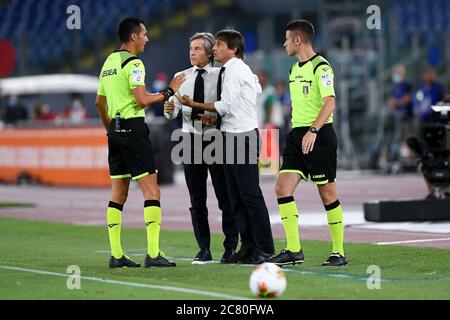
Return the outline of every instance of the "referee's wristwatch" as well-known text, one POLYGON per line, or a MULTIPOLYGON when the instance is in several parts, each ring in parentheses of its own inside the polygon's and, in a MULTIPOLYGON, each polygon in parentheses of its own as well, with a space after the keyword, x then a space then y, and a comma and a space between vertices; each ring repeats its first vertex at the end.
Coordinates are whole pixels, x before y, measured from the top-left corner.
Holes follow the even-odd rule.
POLYGON ((310 126, 309 131, 315 134, 319 133, 318 132, 317 128, 313 127, 311 127, 310 126))
POLYGON ((167 87, 167 88, 160 91, 158 92, 164 95, 164 101, 166 101, 172 96, 176 93, 174 91, 171 87, 167 87))

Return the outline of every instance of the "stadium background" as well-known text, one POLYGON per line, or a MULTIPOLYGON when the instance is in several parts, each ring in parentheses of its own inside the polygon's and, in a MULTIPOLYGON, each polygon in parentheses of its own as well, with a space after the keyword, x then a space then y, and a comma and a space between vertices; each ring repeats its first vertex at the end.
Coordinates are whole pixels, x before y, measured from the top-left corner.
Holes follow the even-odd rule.
MULTIPOLYGON (((94 103, 98 74, 105 57, 119 46, 116 33, 118 22, 128 16, 137 16, 146 21, 150 41, 141 57, 146 67, 148 91, 157 91, 178 71, 188 67, 188 38, 197 31, 217 31, 227 25, 242 31, 246 41, 246 61, 255 73, 266 71, 273 86, 279 80, 286 82, 289 69, 294 60, 287 56, 283 48, 285 24, 293 19, 302 18, 312 21, 316 27, 315 49, 327 57, 335 71, 337 100, 335 124, 339 139, 339 189, 346 219, 346 238, 349 243, 368 243, 386 248, 394 243, 415 247, 393 250, 385 265, 397 264, 400 273, 410 268, 399 260, 407 254, 416 255, 419 246, 449 249, 448 223, 396 224, 378 224, 364 222, 361 205, 368 200, 387 198, 424 198, 427 191, 420 173, 416 172, 416 160, 403 155, 398 140, 392 138, 397 126, 387 103, 393 87, 392 69, 395 64, 404 64, 416 99, 416 93, 423 84, 423 73, 429 65, 436 69, 438 82, 442 84, 445 93, 450 93, 450 2, 443 0, 378 1, 352 1, 224 0, 202 1, 155 0, 130 2, 125 0, 105 1, 0 0, 0 181, 0 202, 32 203, 32 206, 0 209, 0 216, 70 223, 78 228, 82 225, 105 225, 104 209, 109 197, 106 155, 106 140, 94 103), (372 14, 365 12, 371 4, 381 8, 381 30, 370 30, 365 23, 372 14), (81 29, 69 30, 65 22, 71 14, 66 11, 71 4, 81 8, 81 29), (8 115, 10 104, 22 106, 25 112, 14 109, 12 121, 8 115), (60 185, 97 186, 102 188, 59 188, 60 185), (48 148, 44 158, 39 148, 48 148)), ((147 109, 146 120, 150 126, 161 166, 163 228, 190 231, 174 252, 190 261, 195 246, 188 211, 188 193, 179 168, 171 163, 168 149, 170 132, 180 123, 165 121, 158 106, 147 109), (194 246, 187 249, 182 246, 189 242, 194 246)), ((299 192, 303 217, 302 238, 309 240, 328 240, 328 231, 316 190, 310 185, 304 185, 299 192)), ((26 246, 34 242, 26 237, 41 229, 31 224, 19 240, 9 227, 18 225, 16 221, 5 219, 0 225, 7 240, 1 248, 10 263, 26 267, 28 263, 15 261, 21 239, 26 246), (19 241, 13 247, 11 238, 19 241)), ((95 265, 94 275, 105 276, 100 266, 107 255, 106 233, 89 228, 91 237, 102 244, 80 246, 81 258, 96 252, 87 265, 95 265)), ((276 237, 283 237, 273 190, 275 180, 273 175, 261 181, 276 237)), ((133 185, 123 223, 128 227, 142 227, 141 195, 133 185)), ((355 273, 363 275, 373 256, 383 256, 379 247, 353 247, 353 257, 360 253, 357 272, 353 268, 342 272, 359 281, 355 273)), ((220 215, 209 184, 208 197, 212 230, 220 234, 220 215)), ((64 272, 65 262, 71 259, 61 248, 61 262, 38 262, 34 268, 64 272)), ((448 282, 430 285, 430 297, 448 298, 448 282)), ((38 293, 30 294, 0 291, 0 296, 8 298, 44 297, 38 293)), ((363 298, 398 298, 393 284, 387 295, 362 294, 363 298)), ((404 289, 404 297, 420 297, 420 282, 415 289, 404 289)), ((436 267, 438 280, 449 276, 448 269, 441 264, 436 267)), ((429 270, 418 263, 417 270, 407 272, 412 277, 429 270)), ((324 276, 319 270, 306 269, 307 277, 324 276)), ((358 297, 357 293, 344 290, 340 298, 358 297)), ((330 282, 339 281, 340 274, 325 275, 330 282)), ((44 234, 52 235, 57 226, 47 225, 44 234)), ((308 297, 334 298, 322 293, 308 297)), ((133 239, 134 248, 142 248, 142 243, 133 239)), ((161 240, 164 246, 169 245, 174 238, 161 240)), ((64 235, 49 239, 57 244, 64 235)), ((151 281, 135 275, 134 281, 151 281)), ((429 254, 427 262, 439 260, 429 254)), ((298 298, 297 293, 291 293, 287 298, 298 298)), ((284 117, 289 118, 289 110, 285 109, 284 117)), ((290 124, 285 121, 284 131, 290 124)), ((133 236, 139 231, 132 229, 133 236)))
MULTIPOLYGON (((389 171, 393 165, 380 160, 380 154, 394 128, 388 120, 389 110, 386 103, 392 89, 391 72, 393 64, 402 63, 407 67, 407 77, 416 92, 422 82, 422 73, 428 65, 436 68, 439 82, 443 84, 445 92, 449 93, 450 77, 450 32, 450 2, 443 0, 386 1, 288 1, 235 1, 231 0, 195 1, 163 0, 135 1, 131 4, 124 0, 110 1, 53 1, 14 0, 0 2, 0 35, 3 51, 1 74, 2 79, 16 76, 75 73, 97 76, 105 57, 119 45, 116 34, 118 21, 127 16, 139 16, 147 22, 150 42, 142 56, 147 69, 147 85, 149 90, 156 90, 176 72, 188 67, 188 37, 197 31, 206 30, 214 32, 225 26, 233 26, 242 32, 246 41, 246 60, 254 72, 266 71, 273 85, 279 80, 285 82, 293 59, 287 56, 282 46, 284 39, 284 27, 287 21, 301 17, 312 21, 316 27, 315 48, 330 60, 336 75, 337 108, 335 122, 341 143, 339 166, 346 169, 380 169, 389 171), (81 29, 69 30, 65 23, 69 16, 65 9, 73 3, 81 8, 81 29), (381 30, 369 30, 365 24, 370 15, 366 10, 373 3, 381 8, 381 30)), ((28 112, 28 123, 19 125, 33 126, 37 104, 48 104, 55 115, 66 113, 74 95, 67 94, 23 95, 22 100, 28 112)), ((99 123, 94 104, 95 93, 81 94, 90 124, 99 123)), ((0 112, 4 119, 8 95, 3 91, 0 112)), ((149 108, 149 117, 161 115, 161 107, 149 108)), ((160 116, 153 123, 164 121, 160 116)), ((402 171, 397 165, 393 171, 402 171)))

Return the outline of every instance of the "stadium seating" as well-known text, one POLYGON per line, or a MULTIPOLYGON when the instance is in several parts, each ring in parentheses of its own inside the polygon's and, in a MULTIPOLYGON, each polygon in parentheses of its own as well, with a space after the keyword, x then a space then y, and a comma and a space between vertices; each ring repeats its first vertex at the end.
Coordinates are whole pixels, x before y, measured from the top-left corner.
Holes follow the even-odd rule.
MULTIPOLYGON (((88 0, 62 0, 58 1, 46 0, 12 0, 8 5, 0 4, 0 38, 11 40, 18 49, 29 48, 25 50, 28 67, 33 70, 43 65, 47 65, 55 61, 59 61, 70 55, 73 45, 71 37, 66 26, 66 21, 69 16, 66 11, 70 5, 79 5, 81 13, 80 47, 89 46, 99 38, 107 38, 115 34, 117 27, 117 21, 121 18, 133 15, 143 17, 149 17, 155 13, 160 4, 160 0, 152 0, 140 1, 131 5, 127 0, 117 0, 113 2, 105 0, 94 1, 88 0)), ((171 0, 165 0, 165 4, 169 9, 176 6, 179 1, 171 0)))
POLYGON ((450 3, 445 0, 414 0, 410 1, 403 1, 393 5, 394 12, 397 22, 397 26, 399 30, 405 31, 410 34, 414 32, 426 32, 433 31, 442 32, 446 30, 446 28, 450 27, 450 3))

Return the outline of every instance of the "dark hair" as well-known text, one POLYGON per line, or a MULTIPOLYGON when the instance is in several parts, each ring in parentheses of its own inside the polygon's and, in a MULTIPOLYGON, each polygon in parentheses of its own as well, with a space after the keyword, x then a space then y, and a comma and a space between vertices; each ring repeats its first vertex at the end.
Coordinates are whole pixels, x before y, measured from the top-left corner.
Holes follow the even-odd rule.
POLYGON ((220 40, 225 42, 227 45, 229 49, 237 49, 236 52, 236 57, 241 58, 239 59, 244 59, 245 45, 244 39, 241 33, 238 31, 231 28, 225 28, 225 29, 218 31, 215 36, 216 40, 220 40))
POLYGON ((298 32, 305 42, 310 43, 311 43, 315 33, 314 27, 312 23, 308 21, 304 20, 296 20, 291 22, 286 25, 285 31, 293 31, 298 32))
POLYGON ((139 33, 141 29, 141 28, 140 24, 144 24, 144 23, 141 19, 129 17, 121 21, 119 25, 118 33, 121 43, 125 43, 129 41, 132 33, 139 33))

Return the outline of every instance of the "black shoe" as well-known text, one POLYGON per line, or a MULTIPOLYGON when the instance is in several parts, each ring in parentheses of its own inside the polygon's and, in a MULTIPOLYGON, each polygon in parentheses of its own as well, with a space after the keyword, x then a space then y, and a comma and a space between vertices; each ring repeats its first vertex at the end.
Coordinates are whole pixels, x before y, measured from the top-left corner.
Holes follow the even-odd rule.
POLYGON ((236 251, 231 249, 226 249, 220 261, 221 264, 236 264, 238 261, 238 256, 236 251))
POLYGON ((262 252, 260 252, 263 257, 264 257, 266 261, 271 258, 275 256, 275 252, 268 253, 262 252))
POLYGON ((237 256, 238 260, 249 257, 253 252, 253 249, 242 249, 242 248, 237 252, 237 256))
POLYGON ((194 265, 198 265, 210 263, 212 262, 212 258, 211 253, 209 249, 202 249, 201 251, 197 253, 196 257, 192 260, 192 264, 194 265))
POLYGON ((145 259, 145 267, 175 267, 176 265, 176 263, 168 260, 161 255, 161 253, 160 252, 156 258, 152 258, 147 254, 146 258, 145 259))
POLYGON ((112 256, 110 257, 109 262, 109 267, 112 268, 123 268, 121 267, 135 268, 140 267, 140 264, 133 261, 124 255, 122 257, 118 259, 112 256))
POLYGON ((266 259, 266 256, 262 253, 257 250, 254 251, 254 252, 249 255, 244 255, 240 257, 238 255, 238 264, 252 264, 254 265, 263 263, 266 259))
POLYGON ((425 200, 436 200, 437 198, 435 194, 429 193, 431 194, 428 194, 425 198, 425 200))
POLYGON ((268 259, 266 259, 266 262, 273 263, 279 266, 291 265, 300 264, 304 262, 304 255, 302 250, 295 252, 285 249, 283 249, 279 254, 268 259))
POLYGON ((322 266, 343 266, 348 264, 348 263, 345 257, 338 253, 331 253, 331 254, 328 259, 328 260, 323 263, 322 262, 322 266))

